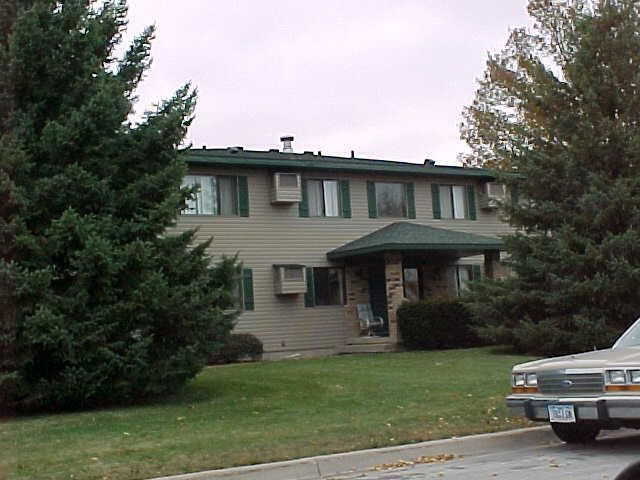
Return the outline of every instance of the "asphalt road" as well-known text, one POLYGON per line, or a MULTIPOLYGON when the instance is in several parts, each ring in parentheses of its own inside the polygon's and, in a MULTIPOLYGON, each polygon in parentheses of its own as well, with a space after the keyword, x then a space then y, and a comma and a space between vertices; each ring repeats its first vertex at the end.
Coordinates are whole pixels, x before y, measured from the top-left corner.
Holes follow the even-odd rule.
POLYGON ((615 432, 605 432, 594 445, 572 446, 560 443, 534 445, 521 448, 516 445, 509 449, 501 448, 494 452, 467 456, 459 455, 450 460, 440 461, 433 463, 419 463, 403 468, 390 468, 379 465, 375 470, 364 473, 331 477, 337 479, 382 480, 409 480, 438 479, 455 480, 459 479, 538 480, 574 479, 587 480, 611 480, 631 462, 640 460, 640 433, 630 430, 615 432))

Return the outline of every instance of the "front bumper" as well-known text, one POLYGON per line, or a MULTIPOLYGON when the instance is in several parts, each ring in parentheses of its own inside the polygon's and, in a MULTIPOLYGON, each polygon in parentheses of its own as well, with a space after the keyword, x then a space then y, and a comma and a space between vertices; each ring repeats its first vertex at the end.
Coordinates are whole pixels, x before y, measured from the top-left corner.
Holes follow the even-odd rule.
POLYGON ((640 421, 640 396, 609 396, 587 397, 557 397, 513 395, 506 398, 507 405, 513 415, 524 416, 530 420, 539 421, 549 420, 548 404, 573 404, 577 420, 608 422, 636 420, 640 421))

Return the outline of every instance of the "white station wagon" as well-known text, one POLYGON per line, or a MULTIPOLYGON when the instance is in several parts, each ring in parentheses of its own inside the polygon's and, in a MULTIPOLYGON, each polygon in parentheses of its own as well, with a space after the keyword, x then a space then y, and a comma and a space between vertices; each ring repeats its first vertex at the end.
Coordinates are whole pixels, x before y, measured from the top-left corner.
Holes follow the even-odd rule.
POLYGON ((505 400, 513 414, 525 416, 530 420, 550 422, 554 432, 560 439, 568 443, 580 443, 594 440, 601 429, 640 428, 640 318, 616 341, 612 348, 579 354, 552 358, 516 365, 512 372, 512 394, 505 400))

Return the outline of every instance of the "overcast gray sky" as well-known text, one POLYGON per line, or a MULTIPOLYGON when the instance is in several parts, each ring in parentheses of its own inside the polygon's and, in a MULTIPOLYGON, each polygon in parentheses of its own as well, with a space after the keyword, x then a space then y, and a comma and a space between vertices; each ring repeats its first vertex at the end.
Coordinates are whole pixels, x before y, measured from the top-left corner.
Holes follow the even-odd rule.
POLYGON ((139 91, 139 111, 172 94, 183 83, 190 80, 200 90, 195 120, 187 138, 194 146, 223 147, 237 145, 259 150, 280 147, 279 137, 287 133, 295 136, 294 151, 320 150, 325 154, 348 156, 352 148, 361 157, 420 162, 429 157, 441 164, 457 164, 456 155, 466 147, 459 137, 461 110, 473 100, 477 79, 482 75, 488 52, 495 52, 503 46, 511 28, 530 24, 524 0, 184 0, 130 0, 128 35, 140 32, 147 24, 156 23, 158 33, 152 49, 153 65, 139 91))

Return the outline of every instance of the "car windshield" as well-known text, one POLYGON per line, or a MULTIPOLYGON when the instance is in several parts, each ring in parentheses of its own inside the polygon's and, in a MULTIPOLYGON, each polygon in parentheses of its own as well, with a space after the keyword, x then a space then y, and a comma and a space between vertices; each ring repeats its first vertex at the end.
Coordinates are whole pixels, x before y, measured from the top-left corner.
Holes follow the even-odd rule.
POLYGON ((627 347, 635 347, 640 346, 640 319, 638 319, 617 341, 614 345, 614 348, 627 347))

